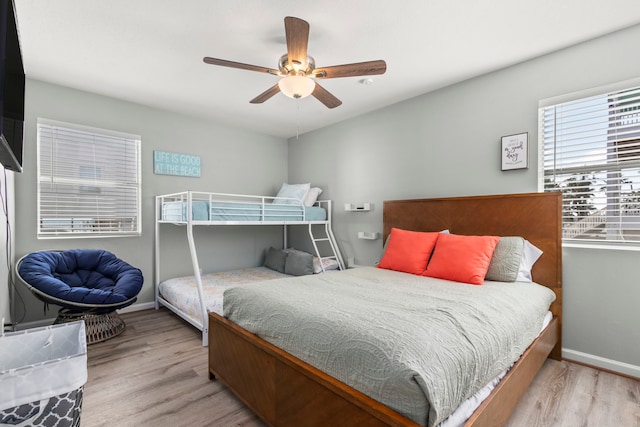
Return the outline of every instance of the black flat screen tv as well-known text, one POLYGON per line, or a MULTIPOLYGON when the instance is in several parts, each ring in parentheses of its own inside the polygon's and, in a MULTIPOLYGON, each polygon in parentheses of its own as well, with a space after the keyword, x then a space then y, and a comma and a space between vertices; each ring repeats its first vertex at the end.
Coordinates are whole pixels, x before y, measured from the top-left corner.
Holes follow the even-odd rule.
POLYGON ((17 172, 22 172, 23 153, 25 80, 25 76, 20 47, 15 14, 13 0, 0 0, 0 110, 0 161, 5 168, 17 172))

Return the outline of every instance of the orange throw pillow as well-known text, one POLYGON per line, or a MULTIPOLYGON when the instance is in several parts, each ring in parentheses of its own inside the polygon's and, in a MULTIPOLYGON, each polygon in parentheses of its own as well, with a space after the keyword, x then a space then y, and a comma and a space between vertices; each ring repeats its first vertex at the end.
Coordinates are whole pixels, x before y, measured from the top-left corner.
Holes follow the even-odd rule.
POLYGON ((470 284, 481 285, 484 281, 494 250, 499 240, 499 236, 469 236, 449 234, 444 234, 439 237, 432 256, 424 275, 432 277, 470 284))
POLYGON ((436 232, 418 232, 392 228, 386 249, 381 260, 377 266, 379 268, 394 270, 418 275, 422 275, 425 271, 427 264, 440 233, 436 232))

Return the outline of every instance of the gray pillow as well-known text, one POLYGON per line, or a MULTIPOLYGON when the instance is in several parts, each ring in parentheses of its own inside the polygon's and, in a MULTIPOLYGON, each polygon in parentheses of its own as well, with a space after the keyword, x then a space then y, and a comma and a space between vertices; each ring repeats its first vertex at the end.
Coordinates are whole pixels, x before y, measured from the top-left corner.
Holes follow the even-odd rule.
POLYGON ((515 282, 517 277, 521 260, 523 255, 524 245, 524 239, 521 237, 501 237, 495 249, 484 280, 508 282, 515 282))
POLYGON ((282 250, 280 250, 270 247, 267 253, 265 261, 264 266, 281 273, 285 273, 285 264, 288 257, 288 253, 282 250))
POLYGON ((292 251, 288 253, 285 264, 285 274, 293 275, 296 276, 309 275, 314 273, 313 266, 313 257, 311 254, 298 251, 292 251))

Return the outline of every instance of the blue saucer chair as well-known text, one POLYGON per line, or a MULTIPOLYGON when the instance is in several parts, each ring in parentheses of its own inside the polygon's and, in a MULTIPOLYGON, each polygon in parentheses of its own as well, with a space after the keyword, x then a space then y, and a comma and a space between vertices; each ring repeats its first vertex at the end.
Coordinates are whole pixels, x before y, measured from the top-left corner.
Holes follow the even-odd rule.
POLYGON ((143 284, 143 276, 141 271, 120 259, 110 252, 96 249, 74 249, 61 251, 37 251, 26 255, 18 261, 16 270, 19 277, 35 296, 45 303, 45 308, 49 303, 61 306, 54 324, 81 320, 85 321, 88 344, 103 341, 118 335, 125 330, 125 323, 115 310, 134 304, 143 284))

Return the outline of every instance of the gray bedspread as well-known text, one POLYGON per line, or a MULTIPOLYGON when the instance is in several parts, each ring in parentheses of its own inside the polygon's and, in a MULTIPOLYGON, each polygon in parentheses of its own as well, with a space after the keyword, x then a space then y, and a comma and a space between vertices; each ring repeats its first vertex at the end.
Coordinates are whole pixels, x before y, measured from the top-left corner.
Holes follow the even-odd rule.
POLYGON ((544 317, 556 295, 548 288, 532 283, 507 283, 486 281, 481 287, 369 267, 332 273, 273 280, 227 290, 224 295, 224 315, 235 323, 426 427, 435 426, 449 416, 460 403, 516 361, 538 334, 544 317))

